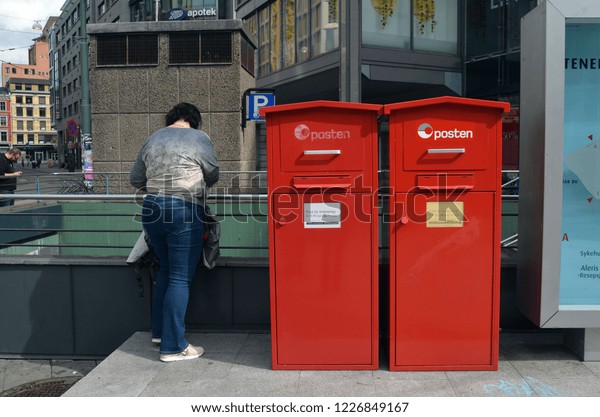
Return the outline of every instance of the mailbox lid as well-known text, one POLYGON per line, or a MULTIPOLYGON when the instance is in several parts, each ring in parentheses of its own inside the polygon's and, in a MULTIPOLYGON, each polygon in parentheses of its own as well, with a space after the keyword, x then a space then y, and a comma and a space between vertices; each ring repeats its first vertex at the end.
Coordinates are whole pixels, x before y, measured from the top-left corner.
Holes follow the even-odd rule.
POLYGON ((269 107, 261 110, 267 119, 267 124, 271 123, 267 143, 270 148, 269 154, 273 159, 274 176, 286 177, 293 175, 304 175, 348 172, 367 173, 372 176, 374 158, 377 154, 377 117, 382 114, 383 106, 379 105, 326 101, 309 102, 269 107))
MULTIPOLYGON (((509 103, 453 97, 438 97, 440 98, 413 101, 386 105, 384 112, 390 116, 390 162, 392 177, 396 184, 407 183, 407 173, 474 173, 472 182, 476 187, 495 188, 496 172, 499 168, 501 149, 501 114, 510 108, 509 103)), ((413 176, 409 186, 415 186, 417 177, 413 176)))

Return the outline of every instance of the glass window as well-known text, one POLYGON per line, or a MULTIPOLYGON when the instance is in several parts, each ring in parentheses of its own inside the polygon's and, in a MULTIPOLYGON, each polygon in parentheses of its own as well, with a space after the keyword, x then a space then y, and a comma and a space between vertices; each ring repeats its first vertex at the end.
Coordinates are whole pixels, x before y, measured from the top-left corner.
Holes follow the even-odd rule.
POLYGON ((34 127, 33 126, 33 121, 27 121, 27 131, 33 131, 34 127))
POLYGON ((7 126, 8 122, 8 118, 5 116, 0 116, 0 126, 7 126))
POLYGON ((312 6, 311 17, 312 49, 313 56, 329 51, 338 47, 339 43, 338 12, 338 6, 339 2, 336 0, 312 0, 312 6))
POLYGON ((283 49, 282 54, 283 66, 286 67, 295 64, 295 7, 296 0, 288 0, 283 2, 282 31, 283 35, 282 44, 283 49))
POLYGON ((456 0, 375 0, 362 2, 363 27, 362 32, 364 45, 416 50, 423 51, 456 54, 458 45, 458 5, 456 0))
POLYGON ((25 103, 28 104, 33 104, 33 97, 29 96, 28 96, 26 97, 25 98, 25 103))
POLYGON ((457 51, 458 33, 457 0, 414 0, 413 23, 414 49, 420 51, 437 52, 455 54, 457 51))
POLYGON ((270 57, 271 71, 278 71, 281 67, 281 54, 282 50, 281 45, 281 4, 280 0, 275 0, 270 6, 270 22, 271 30, 270 28, 271 38, 270 57))
POLYGON ((173 33, 169 34, 169 64, 183 64, 200 63, 200 58, 199 33, 195 32, 184 32, 180 33, 173 33))
POLYGON ((42 117, 46 117, 46 108, 39 108, 39 116, 42 117))
POLYGON ((6 102, 0 102, 0 111, 6 111, 6 102))
POLYGON ((47 122, 45 121, 40 121, 40 129, 41 131, 45 131, 46 129, 47 122))
POLYGON ((411 19, 411 0, 401 0, 397 1, 389 0, 362 1, 362 41, 364 45, 390 47, 404 49, 410 49, 411 19))
POLYGON ((25 97, 17 95, 19 96, 16 96, 15 101, 16 99, 16 103, 21 104, 24 102, 24 98, 25 97))
POLYGON ((27 107, 26 110, 26 115, 29 117, 33 117, 33 108, 31 107, 27 107))
POLYGON ((24 126, 24 122, 22 121, 17 121, 17 130, 23 130, 24 126))
POLYGON ((21 107, 17 107, 16 110, 16 115, 19 116, 23 116, 23 108, 21 107))
POLYGON ((297 0, 296 5, 296 40, 297 62, 302 62, 308 60, 310 57, 309 30, 309 19, 310 15, 309 4, 309 0, 297 0))
POLYGON ((269 52, 270 54, 270 12, 268 6, 259 11, 258 43, 259 43, 259 75, 265 75, 270 73, 269 52))
POLYGON ((8 135, 6 131, 1 131, 0 134, 0 140, 4 142, 7 142, 8 140, 8 135))
POLYGON ((24 135, 22 134, 17 134, 16 136, 17 140, 17 144, 23 144, 24 142, 24 135))
POLYGON ((39 97, 39 104, 46 104, 46 97, 39 97))

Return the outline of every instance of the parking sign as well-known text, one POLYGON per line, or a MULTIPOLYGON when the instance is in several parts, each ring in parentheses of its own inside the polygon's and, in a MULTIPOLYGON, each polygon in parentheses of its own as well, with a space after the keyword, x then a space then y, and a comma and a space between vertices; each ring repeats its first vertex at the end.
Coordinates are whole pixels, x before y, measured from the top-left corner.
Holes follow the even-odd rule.
POLYGON ((275 105, 275 93, 269 93, 261 92, 259 93, 252 93, 248 94, 248 105, 247 107, 248 111, 246 116, 248 120, 257 121, 261 121, 265 119, 260 116, 260 110, 261 108, 275 105))

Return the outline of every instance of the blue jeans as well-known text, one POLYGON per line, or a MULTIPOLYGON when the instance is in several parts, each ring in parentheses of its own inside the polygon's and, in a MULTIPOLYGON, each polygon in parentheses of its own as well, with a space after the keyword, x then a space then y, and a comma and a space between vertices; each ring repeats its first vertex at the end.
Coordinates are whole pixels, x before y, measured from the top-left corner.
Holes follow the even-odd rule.
POLYGON ((189 344, 184 337, 185 329, 184 321, 188 303, 191 284, 202 255, 204 227, 204 211, 203 206, 188 202, 177 196, 150 196, 145 196, 142 215, 143 224, 154 252, 159 259, 160 267, 153 290, 151 323, 153 338, 161 338, 160 354, 171 354, 183 351, 189 344))

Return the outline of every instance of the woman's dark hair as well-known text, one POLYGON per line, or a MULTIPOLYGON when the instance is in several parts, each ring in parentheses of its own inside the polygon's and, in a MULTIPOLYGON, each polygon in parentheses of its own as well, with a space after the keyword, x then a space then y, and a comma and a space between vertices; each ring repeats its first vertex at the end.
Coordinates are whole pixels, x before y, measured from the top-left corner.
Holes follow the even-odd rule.
POLYGON ((198 109, 193 105, 189 103, 183 102, 174 106, 166 115, 166 125, 168 126, 181 119, 189 123, 191 128, 196 129, 201 128, 202 120, 201 115, 198 109))

